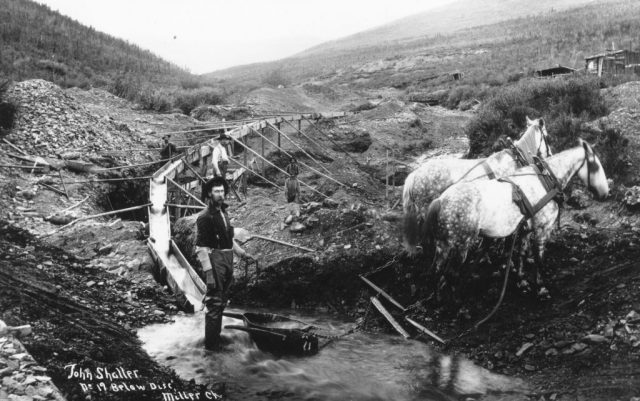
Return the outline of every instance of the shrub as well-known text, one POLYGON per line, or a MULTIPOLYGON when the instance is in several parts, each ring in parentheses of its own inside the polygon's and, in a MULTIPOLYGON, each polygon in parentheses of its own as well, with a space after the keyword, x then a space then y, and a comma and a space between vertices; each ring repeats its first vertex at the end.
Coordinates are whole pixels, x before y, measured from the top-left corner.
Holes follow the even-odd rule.
POLYGON ((262 81, 263 84, 271 87, 286 86, 291 82, 286 76, 282 69, 275 69, 263 76, 262 81))
POLYGON ((599 82, 597 78, 584 76, 576 78, 545 80, 532 79, 520 81, 516 84, 496 91, 482 106, 479 112, 466 128, 470 146, 469 157, 477 157, 490 153, 493 144, 502 134, 514 138, 526 128, 526 116, 532 118, 543 117, 548 124, 547 131, 557 142, 556 151, 562 150, 570 142, 575 143, 575 137, 579 134, 582 122, 605 115, 607 111, 604 100, 599 91, 599 82))
POLYGON ((108 91, 117 96, 129 100, 134 101, 137 97, 141 90, 141 84, 139 80, 131 76, 125 75, 120 75, 114 79, 111 85, 109 86, 108 91))
POLYGON ((216 105, 224 102, 224 97, 219 90, 210 88, 203 87, 201 88, 190 90, 184 90, 178 91, 175 95, 174 107, 178 108, 185 114, 189 114, 192 110, 201 105, 216 105))
POLYGON ((151 110, 159 112, 164 112, 168 111, 172 109, 172 102, 171 98, 167 94, 162 91, 156 90, 149 88, 147 88, 141 92, 137 100, 140 104, 143 109, 147 110, 151 110))
POLYGON ((68 73, 68 68, 65 64, 50 60, 42 59, 37 62, 37 64, 39 67, 48 71, 53 74, 63 76, 68 73))

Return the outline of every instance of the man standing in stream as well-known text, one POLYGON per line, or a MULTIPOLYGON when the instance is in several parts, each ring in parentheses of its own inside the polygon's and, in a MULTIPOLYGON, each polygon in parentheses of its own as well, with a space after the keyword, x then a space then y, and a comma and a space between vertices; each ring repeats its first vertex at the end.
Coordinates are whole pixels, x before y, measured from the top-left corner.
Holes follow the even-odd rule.
POLYGON ((208 207, 201 212, 196 221, 196 253, 201 266, 207 289, 204 303, 207 309, 205 317, 205 348, 211 350, 218 350, 220 346, 220 336, 222 321, 222 315, 228 299, 228 290, 233 278, 233 253, 246 260, 251 261, 255 259, 242 249, 233 239, 234 229, 231 225, 226 211, 227 205, 224 201, 229 189, 228 184, 223 177, 214 177, 203 185, 202 190, 208 200, 208 207))

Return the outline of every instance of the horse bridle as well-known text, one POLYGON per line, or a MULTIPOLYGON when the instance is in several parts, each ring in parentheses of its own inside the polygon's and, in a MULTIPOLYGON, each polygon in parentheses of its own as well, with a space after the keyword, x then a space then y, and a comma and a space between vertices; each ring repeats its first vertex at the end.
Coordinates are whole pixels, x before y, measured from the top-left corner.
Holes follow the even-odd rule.
POLYGON ((538 128, 542 137, 542 139, 539 144, 537 151, 537 156, 542 157, 541 152, 541 147, 543 142, 544 142, 546 149, 546 157, 547 157, 551 156, 550 149, 546 136, 542 130, 542 128, 538 126, 538 128))
MULTIPOLYGON (((585 157, 582 162, 577 171, 579 171, 586 162, 587 168, 587 189, 593 193, 594 195, 598 195, 597 194, 595 189, 591 187, 591 179, 590 181, 591 170, 597 170, 598 166, 596 165, 595 161, 590 161, 588 158, 588 154, 587 149, 583 147, 585 153, 585 157)), ((594 152, 594 156, 595 158, 595 154, 594 152)))

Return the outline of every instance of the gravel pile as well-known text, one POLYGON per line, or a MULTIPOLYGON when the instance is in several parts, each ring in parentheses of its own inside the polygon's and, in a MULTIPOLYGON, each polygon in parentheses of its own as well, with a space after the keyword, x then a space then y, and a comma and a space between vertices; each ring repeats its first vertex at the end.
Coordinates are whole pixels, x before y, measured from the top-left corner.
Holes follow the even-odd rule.
POLYGON ((122 126, 109 118, 101 118, 87 110, 84 106, 55 84, 44 80, 37 79, 19 82, 9 89, 7 93, 8 97, 18 106, 19 112, 15 128, 7 138, 29 154, 50 157, 75 158, 86 158, 92 154, 115 148, 122 148, 133 144, 134 140, 129 140, 120 132, 116 141, 113 132, 123 130, 122 126))

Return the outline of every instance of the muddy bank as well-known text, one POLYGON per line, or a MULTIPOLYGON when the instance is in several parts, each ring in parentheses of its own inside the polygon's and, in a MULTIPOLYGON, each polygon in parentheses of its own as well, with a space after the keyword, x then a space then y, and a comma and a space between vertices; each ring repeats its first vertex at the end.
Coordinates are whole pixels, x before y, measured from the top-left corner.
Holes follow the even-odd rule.
POLYGON ((220 388, 205 388, 181 380, 171 371, 160 366, 143 351, 133 329, 152 322, 165 322, 174 313, 173 298, 153 283, 134 283, 127 279, 91 267, 81 260, 57 248, 46 245, 19 228, 0 220, 0 319, 13 326, 31 324, 34 334, 23 339, 24 346, 43 367, 68 400, 162 400, 162 392, 183 391, 197 392, 212 391, 222 392, 220 388), (72 366, 88 370, 83 375, 72 366))
MULTIPOLYGON (((442 352, 461 354, 494 372, 521 378, 533 385, 534 393, 530 399, 591 400, 630 399, 637 396, 640 388, 640 308, 640 226, 637 214, 625 210, 615 201, 596 203, 586 201, 590 206, 567 207, 562 215, 561 226, 548 245, 543 277, 552 299, 544 301, 519 288, 517 275, 511 275, 504 302, 494 317, 475 331, 473 325, 488 314, 498 299, 504 275, 500 257, 504 244, 499 243, 470 255, 457 303, 439 303, 431 295, 429 283, 435 279, 427 273, 421 257, 414 259, 401 254, 399 249, 349 254, 347 249, 331 257, 293 257, 271 265, 249 280, 238 279, 234 286, 233 303, 254 306, 313 308, 349 316, 355 322, 360 322, 366 311, 369 297, 374 295, 358 278, 358 274, 369 274, 369 278, 410 309, 408 314, 449 341, 446 346, 430 343, 442 352), (375 270, 391 261, 387 268, 375 270)), ((393 331, 387 322, 376 313, 369 311, 367 330, 393 331)))

